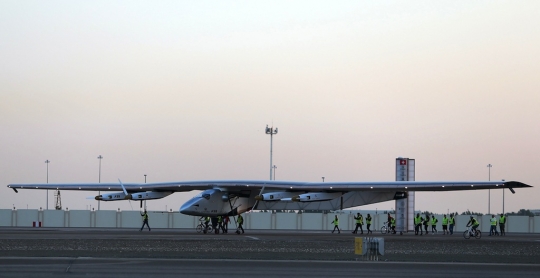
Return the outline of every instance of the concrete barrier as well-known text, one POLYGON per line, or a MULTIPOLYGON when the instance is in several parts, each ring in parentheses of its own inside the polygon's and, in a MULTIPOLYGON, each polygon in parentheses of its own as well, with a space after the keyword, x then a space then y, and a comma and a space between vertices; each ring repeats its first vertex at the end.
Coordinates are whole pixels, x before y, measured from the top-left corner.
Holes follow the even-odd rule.
MULTIPOLYGON (((139 229, 142 225, 142 218, 139 211, 111 211, 103 210, 99 211, 79 210, 67 211, 47 210, 21 210, 1 209, 0 214, 0 227, 32 227, 33 222, 41 221, 43 227, 116 228, 130 228, 139 229)), ((356 211, 345 211, 336 213, 284 213, 256 212, 244 214, 245 223, 243 228, 248 229, 310 230, 332 231, 334 216, 338 216, 340 223, 340 229, 344 231, 352 231, 355 226, 354 218, 356 211)), ((177 212, 148 211, 150 228, 181 228, 194 229, 199 222, 198 217, 183 215, 177 212)), ((540 233, 540 216, 531 217, 525 216, 507 216, 506 231, 512 233, 540 233)), ((387 219, 387 214, 372 214, 372 224, 371 229, 375 234, 380 232, 381 227, 387 219)), ((459 234, 466 230, 466 225, 471 217, 467 215, 459 215, 455 216, 456 223, 454 233, 459 234)), ((489 233, 491 215, 485 215, 480 217, 475 216, 480 223, 480 228, 483 233, 489 233)), ((437 229, 442 232, 442 215, 434 215, 438 220, 437 229)), ((234 229, 237 225, 232 217, 228 229, 234 229)), ((365 219, 368 214, 361 212, 365 219)), ((366 225, 364 220, 364 230, 366 230, 366 225)))
POLYGON ((8 227, 13 226, 12 220, 12 216, 14 211, 10 210, 0 210, 0 226, 3 227, 8 227))
POLYGON ((507 219, 507 223, 505 228, 506 232, 510 232, 527 233, 529 232, 529 224, 530 226, 529 219, 531 217, 525 216, 508 216, 507 219))
POLYGON ((16 213, 16 222, 18 227, 32 227, 34 221, 42 221, 40 220, 38 214, 38 210, 24 209, 22 210, 17 210, 16 213))
POLYGON ((91 224, 93 223, 91 217, 91 211, 85 211, 87 210, 79 211, 76 210, 72 211, 66 211, 68 220, 67 227, 95 227, 91 224))
POLYGON ((43 217, 42 216, 43 222, 43 227, 64 227, 65 219, 64 220, 65 212, 61 210, 56 210, 54 211, 42 211, 43 217))

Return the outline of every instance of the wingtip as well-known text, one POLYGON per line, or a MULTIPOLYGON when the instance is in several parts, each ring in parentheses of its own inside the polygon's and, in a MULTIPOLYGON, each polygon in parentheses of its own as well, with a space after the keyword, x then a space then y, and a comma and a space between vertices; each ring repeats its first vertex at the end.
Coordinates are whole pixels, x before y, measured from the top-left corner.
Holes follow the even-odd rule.
POLYGON ((514 181, 506 181, 508 182, 504 182, 505 187, 519 188, 534 187, 531 185, 529 185, 522 182, 514 181))

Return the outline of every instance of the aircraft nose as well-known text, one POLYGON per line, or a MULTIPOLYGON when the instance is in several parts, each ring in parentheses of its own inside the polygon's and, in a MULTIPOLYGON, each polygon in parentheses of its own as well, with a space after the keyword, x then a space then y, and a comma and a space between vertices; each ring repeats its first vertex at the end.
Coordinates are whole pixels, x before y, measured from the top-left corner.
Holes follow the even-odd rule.
POLYGON ((197 210, 199 205, 194 202, 190 201, 189 201, 185 203, 180 207, 180 213, 187 215, 196 215, 197 210))

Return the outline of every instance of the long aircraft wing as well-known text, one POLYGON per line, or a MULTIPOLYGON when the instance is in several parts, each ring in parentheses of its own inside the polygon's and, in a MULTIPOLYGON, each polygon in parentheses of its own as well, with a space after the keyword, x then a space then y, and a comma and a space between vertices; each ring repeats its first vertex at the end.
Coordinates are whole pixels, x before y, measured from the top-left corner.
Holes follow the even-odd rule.
MULTIPOLYGON (((129 193, 149 191, 160 192, 183 192, 195 190, 203 190, 215 188, 220 188, 230 190, 259 189, 265 187, 265 191, 272 190, 299 191, 317 191, 334 192, 357 191, 433 191, 475 190, 482 189, 523 188, 533 187, 524 183, 516 181, 430 181, 402 181, 380 182, 305 182, 283 181, 241 180, 214 180, 212 181, 188 181, 153 183, 124 183, 125 188, 129 193)), ((6 187, 16 190, 23 189, 73 190, 88 191, 124 191, 119 183, 79 183, 47 184, 10 184, 6 187)))

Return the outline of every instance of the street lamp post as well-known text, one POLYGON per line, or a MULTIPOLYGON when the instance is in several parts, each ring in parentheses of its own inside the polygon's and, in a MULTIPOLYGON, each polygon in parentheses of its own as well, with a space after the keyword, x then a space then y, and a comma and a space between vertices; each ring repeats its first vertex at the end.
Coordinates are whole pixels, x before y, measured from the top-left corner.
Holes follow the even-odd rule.
POLYGON ((277 166, 275 165, 273 165, 272 169, 273 167, 273 180, 276 180, 275 175, 276 177, 276 172, 277 166))
MULTIPOLYGON (((47 170, 46 181, 48 185, 48 166, 50 162, 51 161, 47 160, 45 162, 47 166, 47 170)), ((46 191, 46 210, 48 210, 48 188, 46 191)))
MULTIPOLYGON (((488 215, 491 214, 490 211, 490 189, 488 189, 488 215)), ((488 181, 490 181, 490 172, 492 165, 490 164, 487 165, 488 169, 488 181)))
MULTIPOLYGON (((98 179, 98 183, 100 183, 101 177, 101 160, 103 159, 102 155, 100 155, 97 157, 99 160, 99 170, 98 179)), ((98 212, 100 209, 100 202, 98 199, 98 212)), ((98 191, 98 195, 101 195, 100 192, 101 191, 98 191)))
POLYGON ((272 180, 273 167, 272 160, 273 136, 275 134, 277 134, 278 130, 276 126, 275 130, 273 127, 268 127, 268 125, 267 124, 265 131, 265 133, 270 135, 271 136, 270 149, 270 180, 272 180))

